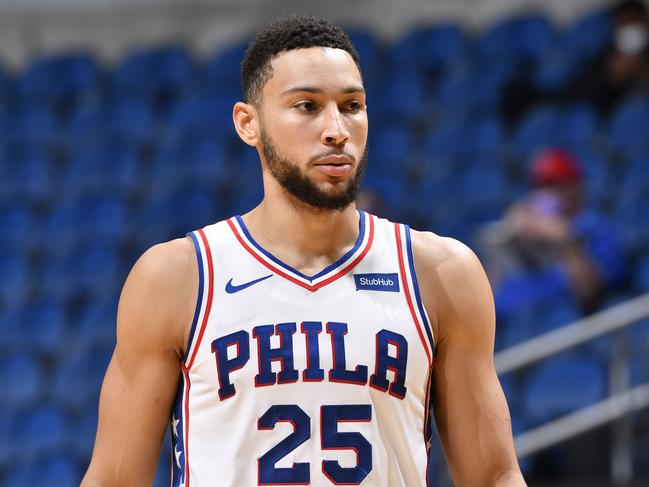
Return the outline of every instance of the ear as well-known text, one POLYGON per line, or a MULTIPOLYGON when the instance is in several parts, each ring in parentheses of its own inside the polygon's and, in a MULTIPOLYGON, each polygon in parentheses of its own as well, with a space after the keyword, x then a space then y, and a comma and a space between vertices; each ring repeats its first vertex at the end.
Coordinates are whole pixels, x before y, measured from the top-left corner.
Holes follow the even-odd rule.
POLYGON ((233 108, 233 120, 235 128, 240 138, 247 144, 254 147, 257 146, 259 139, 259 132, 258 115, 256 109, 250 104, 242 102, 237 102, 233 108))

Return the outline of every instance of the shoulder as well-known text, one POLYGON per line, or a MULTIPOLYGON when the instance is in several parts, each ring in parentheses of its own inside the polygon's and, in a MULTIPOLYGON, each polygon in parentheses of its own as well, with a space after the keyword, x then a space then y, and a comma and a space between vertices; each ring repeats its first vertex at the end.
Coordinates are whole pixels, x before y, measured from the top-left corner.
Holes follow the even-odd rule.
POLYGON ((196 274, 196 256, 193 244, 189 238, 181 238, 152 246, 137 261, 129 278, 136 275, 139 282, 143 285, 163 288, 181 283, 196 274))
POLYGON ((187 238, 181 238, 153 246, 140 257, 129 274, 121 294, 118 312, 118 344, 121 338, 149 340, 153 346, 162 346, 175 349, 181 355, 191 321, 198 291, 198 271, 193 243, 187 238))
POLYGON ((454 280, 466 280, 473 273, 478 273, 482 271, 482 267, 473 251, 466 245, 459 241, 452 238, 440 236, 431 232, 412 231, 411 236, 413 255, 417 268, 422 270, 428 276, 432 275, 454 280))
POLYGON ((440 236, 430 232, 413 231, 411 236, 414 260, 419 285, 427 311, 433 322, 438 339, 449 333, 448 324, 459 321, 474 321, 476 317, 482 316, 486 319, 493 314, 493 300, 490 286, 483 268, 475 253, 466 245, 455 239, 440 236))

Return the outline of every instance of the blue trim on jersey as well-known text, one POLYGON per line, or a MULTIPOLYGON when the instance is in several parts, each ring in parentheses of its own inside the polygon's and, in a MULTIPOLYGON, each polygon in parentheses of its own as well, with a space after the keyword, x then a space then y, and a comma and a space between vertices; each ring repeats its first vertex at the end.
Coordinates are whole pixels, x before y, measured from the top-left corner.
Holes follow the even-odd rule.
POLYGON ((359 235, 354 246, 337 261, 311 277, 304 274, 285 263, 280 260, 260 246, 253 238, 245 225, 241 216, 237 214, 235 217, 246 237, 259 252, 263 254, 279 266, 290 272, 299 276, 311 282, 325 275, 336 268, 342 265, 345 261, 349 260, 358 249, 362 243, 364 238, 367 216, 365 212, 361 210, 357 210, 360 216, 359 235))
POLYGON ((427 335, 430 341, 431 346, 431 350, 434 356, 435 345, 422 301, 420 294, 417 277, 414 265, 414 259, 412 249, 410 232, 410 228, 408 225, 404 225, 406 240, 406 247, 410 272, 412 279, 415 297, 417 304, 424 326, 427 335))
POLYGON ((194 232, 190 232, 186 235, 191 237, 193 242, 197 257, 198 266, 199 282, 197 301, 195 311, 192 322, 187 343, 184 360, 185 362, 189 357, 189 353, 200 313, 202 307, 203 295, 204 281, 202 255, 198 239, 194 232))
POLYGON ((171 466, 170 483, 172 487, 178 487, 185 484, 186 471, 185 470, 185 445, 184 428, 186 419, 184 416, 184 396, 186 388, 185 375, 181 374, 175 400, 172 409, 172 414, 170 418, 171 456, 171 466), (179 421, 174 427, 173 423, 174 418, 179 421), (176 452, 180 452, 177 462, 176 452), (173 434, 175 429, 176 435, 173 434))

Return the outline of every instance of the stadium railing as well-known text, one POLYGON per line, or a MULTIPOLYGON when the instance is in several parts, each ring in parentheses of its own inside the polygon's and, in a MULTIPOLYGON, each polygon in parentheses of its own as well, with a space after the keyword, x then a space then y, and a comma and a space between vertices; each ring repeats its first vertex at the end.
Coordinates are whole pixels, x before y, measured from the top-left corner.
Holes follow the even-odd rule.
POLYGON ((604 400, 517 435, 515 439, 518 458, 525 457, 608 423, 615 422, 611 447, 611 480, 617 485, 622 485, 633 479, 632 431, 631 414, 649 406, 649 382, 631 388, 629 365, 629 348, 623 330, 649 316, 649 292, 550 332, 504 350, 495 355, 496 369, 499 375, 521 369, 607 334, 614 334, 613 348, 609 361, 609 396, 604 400))

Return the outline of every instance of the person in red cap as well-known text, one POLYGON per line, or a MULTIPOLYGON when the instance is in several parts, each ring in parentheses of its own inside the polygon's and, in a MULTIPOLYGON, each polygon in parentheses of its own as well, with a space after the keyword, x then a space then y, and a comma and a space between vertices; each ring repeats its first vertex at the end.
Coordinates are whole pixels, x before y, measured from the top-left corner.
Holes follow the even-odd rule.
POLYGON ((584 176, 577 158, 571 153, 562 149, 548 149, 541 152, 533 159, 529 172, 531 192, 507 210, 502 220, 489 226, 480 236, 485 248, 487 268, 500 310, 505 312, 523 302, 549 298, 556 294, 571 294, 583 311, 590 311, 596 307, 604 291, 620 281, 624 273, 623 257, 613 226, 601 216, 583 207, 582 191, 584 176), (531 292, 521 295, 521 279, 534 285, 524 287, 531 292), (510 299, 509 289, 516 289, 516 299, 510 299))

